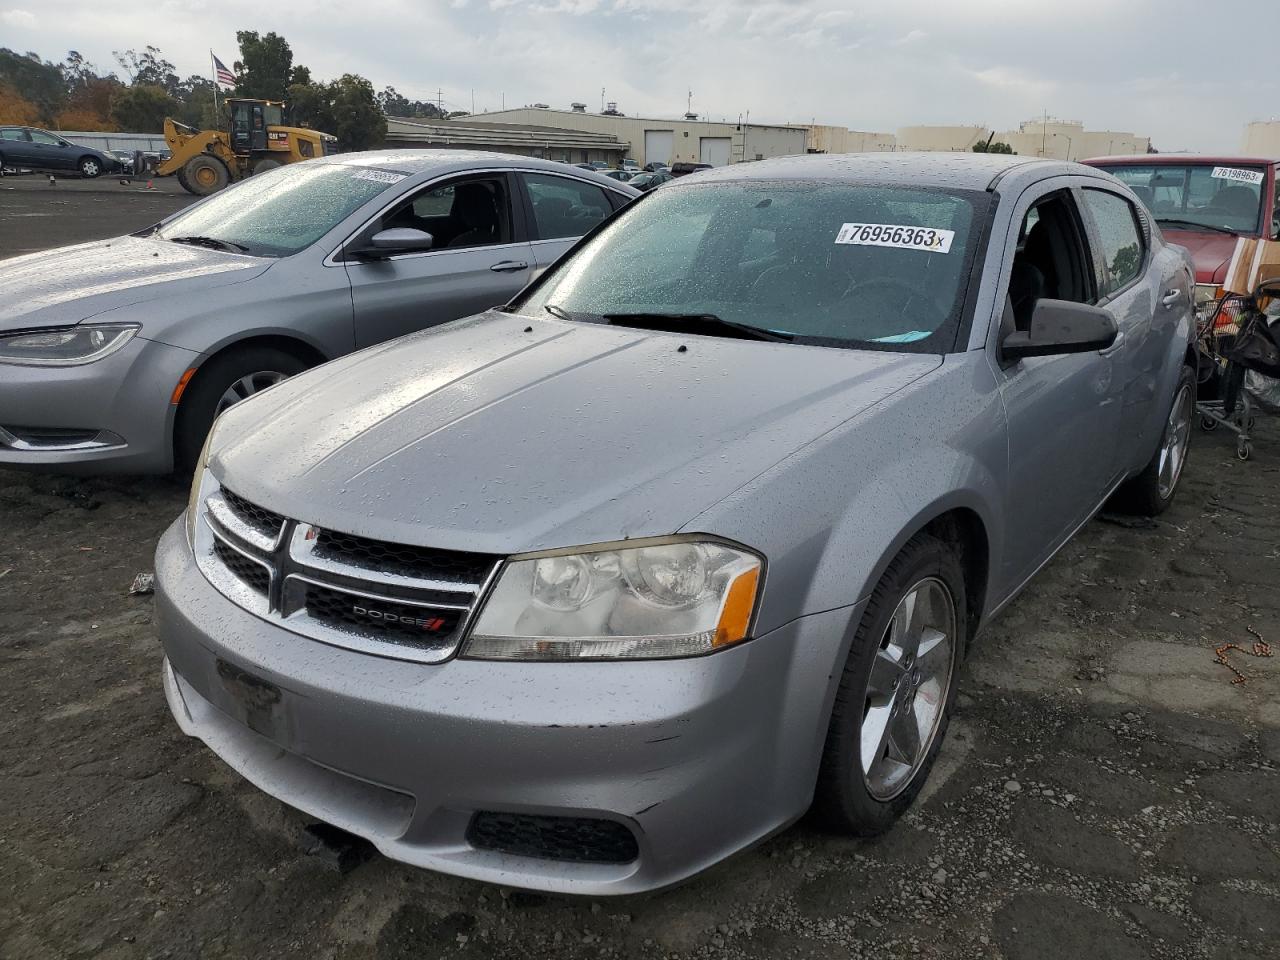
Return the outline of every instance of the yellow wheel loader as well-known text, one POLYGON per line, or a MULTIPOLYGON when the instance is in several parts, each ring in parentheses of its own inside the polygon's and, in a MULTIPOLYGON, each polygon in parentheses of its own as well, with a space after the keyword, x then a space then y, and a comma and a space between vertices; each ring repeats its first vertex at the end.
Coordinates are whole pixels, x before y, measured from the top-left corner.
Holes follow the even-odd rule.
POLYGON ((164 134, 171 156, 155 169, 156 176, 175 176, 186 190, 198 196, 210 195, 233 182, 274 167, 336 152, 337 140, 331 135, 304 128, 285 126, 283 122, 284 102, 233 98, 225 101, 230 115, 230 130, 195 130, 170 118, 164 121, 164 134))

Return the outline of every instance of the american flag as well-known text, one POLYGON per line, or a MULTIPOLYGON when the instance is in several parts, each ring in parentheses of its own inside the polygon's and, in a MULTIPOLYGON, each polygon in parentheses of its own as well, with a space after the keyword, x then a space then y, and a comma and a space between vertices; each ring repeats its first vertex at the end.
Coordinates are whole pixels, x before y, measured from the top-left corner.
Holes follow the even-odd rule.
POLYGON ((221 86, 230 87, 234 87, 237 82, 235 75, 215 56, 211 54, 215 75, 216 83, 221 86))

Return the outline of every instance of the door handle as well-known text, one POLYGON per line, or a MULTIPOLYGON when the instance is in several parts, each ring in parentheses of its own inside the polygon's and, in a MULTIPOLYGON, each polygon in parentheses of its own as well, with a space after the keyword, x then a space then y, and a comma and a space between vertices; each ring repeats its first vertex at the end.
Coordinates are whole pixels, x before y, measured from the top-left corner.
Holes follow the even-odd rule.
POLYGON ((1109 357, 1120 351, 1124 345, 1126 336, 1124 330, 1119 330, 1115 339, 1111 345, 1103 350, 1099 351, 1099 355, 1103 357, 1109 357))
POLYGON ((529 265, 526 261, 502 261, 491 266, 490 270, 494 272, 516 272, 528 269, 529 265))
POLYGON ((1182 299, 1184 295, 1181 289, 1174 288, 1167 291, 1163 297, 1161 302, 1166 307, 1172 307, 1178 304, 1182 299))

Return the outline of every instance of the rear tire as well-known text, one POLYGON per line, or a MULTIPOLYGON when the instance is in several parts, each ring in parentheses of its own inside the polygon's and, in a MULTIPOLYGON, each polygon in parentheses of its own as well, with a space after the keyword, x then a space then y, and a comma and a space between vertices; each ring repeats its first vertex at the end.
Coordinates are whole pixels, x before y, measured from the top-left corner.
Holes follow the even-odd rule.
POLYGON ((198 196, 207 196, 226 187, 230 181, 230 174, 224 163, 218 158, 208 154, 201 154, 188 160, 182 169, 186 181, 180 181, 188 191, 198 196))
POLYGON ((256 175, 278 167, 282 165, 280 161, 269 157, 265 157, 257 161, 253 167, 253 174, 256 175))
POLYGON ((955 678, 967 644, 966 590, 962 567, 954 548, 930 534, 915 535, 893 560, 872 593, 854 637, 833 706, 814 799, 814 812, 831 827, 860 836, 872 836, 887 831, 914 800, 926 781, 944 737, 955 696, 955 678))
MULTIPOLYGON (((1124 483, 1113 497, 1110 508, 1141 516, 1154 517, 1164 512, 1172 503, 1189 454, 1191 429, 1195 416, 1196 380, 1194 369, 1189 366, 1183 365, 1168 416, 1165 421, 1159 444, 1151 460, 1139 475, 1124 483), (1176 429, 1177 437, 1171 436, 1176 429)), ((1217 423, 1204 417, 1201 422, 1202 429, 1212 429, 1217 423)))
POLYGON ((294 375, 306 369, 308 364, 298 357, 279 348, 263 346, 249 346, 213 358, 197 371, 182 397, 175 421, 174 432, 175 467, 180 472, 189 473, 193 470, 214 419, 226 406, 229 392, 247 396, 266 388, 271 383, 294 375), (238 385, 244 385, 240 391, 233 390, 238 385))
POLYGON ((83 157, 78 163, 78 168, 81 175, 86 178, 91 179, 98 177, 103 171, 103 166, 101 161, 94 157, 83 157))

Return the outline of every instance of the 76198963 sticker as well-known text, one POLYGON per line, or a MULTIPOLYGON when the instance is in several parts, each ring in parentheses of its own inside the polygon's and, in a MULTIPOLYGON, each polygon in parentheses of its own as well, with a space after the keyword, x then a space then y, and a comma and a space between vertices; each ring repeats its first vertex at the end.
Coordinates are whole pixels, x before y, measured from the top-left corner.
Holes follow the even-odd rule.
POLYGON ((949 253, 954 236, 953 230, 904 225, 858 223, 845 223, 840 229, 835 240, 837 244, 865 245, 917 250, 929 252, 949 253))
POLYGON ((1211 178, 1222 179, 1251 184, 1261 184, 1264 179, 1263 171, 1247 169, 1218 166, 1212 169, 1211 178))

